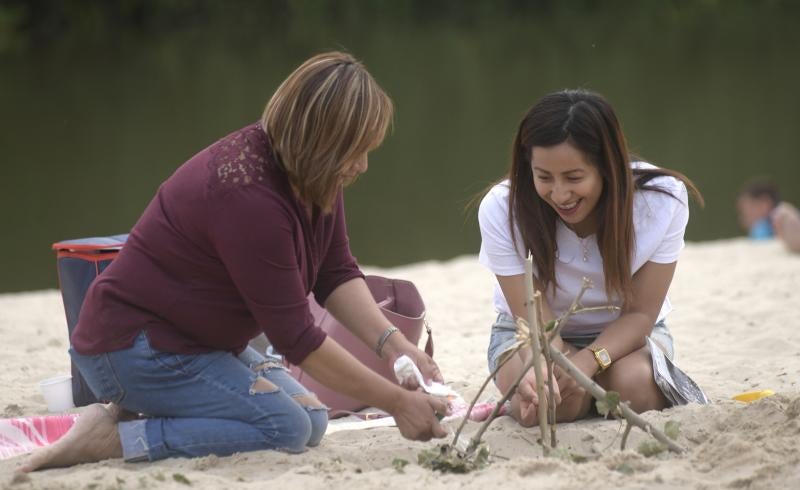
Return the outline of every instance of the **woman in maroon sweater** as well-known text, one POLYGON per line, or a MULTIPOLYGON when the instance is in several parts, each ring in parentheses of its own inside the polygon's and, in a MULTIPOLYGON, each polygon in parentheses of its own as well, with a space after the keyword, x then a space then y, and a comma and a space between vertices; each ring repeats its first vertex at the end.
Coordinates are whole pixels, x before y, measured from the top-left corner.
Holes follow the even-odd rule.
POLYGON ((349 250, 341 190, 367 169, 367 154, 382 142, 393 113, 392 102, 361 64, 349 55, 333 52, 310 58, 287 78, 269 101, 261 121, 228 135, 191 158, 164 182, 136 225, 120 255, 91 286, 71 341, 71 356, 97 397, 112 403, 87 406, 70 432, 53 446, 36 451, 23 465, 22 471, 122 457, 129 461, 148 461, 175 456, 226 455, 242 451, 270 449, 298 452, 319 443, 327 425, 326 408, 283 369, 270 362, 255 362, 247 341, 263 331, 276 350, 328 387, 393 414, 402 435, 419 441, 446 435, 434 416, 445 411, 444 404, 422 393, 397 387, 367 368, 314 325, 306 297, 311 294, 368 346, 375 347, 388 364, 404 353, 414 359, 426 377, 442 381, 436 363, 398 333, 378 309, 349 250), (142 413, 149 418, 129 420, 123 414, 142 413))

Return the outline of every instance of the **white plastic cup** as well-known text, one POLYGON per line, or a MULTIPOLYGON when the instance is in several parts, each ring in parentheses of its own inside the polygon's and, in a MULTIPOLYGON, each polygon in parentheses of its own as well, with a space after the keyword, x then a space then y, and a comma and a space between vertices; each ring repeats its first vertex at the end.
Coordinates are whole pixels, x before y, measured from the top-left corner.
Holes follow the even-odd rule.
POLYGON ((74 408, 72 392, 72 379, 71 375, 60 375, 40 381, 39 385, 48 408, 48 411, 52 413, 59 413, 74 408))

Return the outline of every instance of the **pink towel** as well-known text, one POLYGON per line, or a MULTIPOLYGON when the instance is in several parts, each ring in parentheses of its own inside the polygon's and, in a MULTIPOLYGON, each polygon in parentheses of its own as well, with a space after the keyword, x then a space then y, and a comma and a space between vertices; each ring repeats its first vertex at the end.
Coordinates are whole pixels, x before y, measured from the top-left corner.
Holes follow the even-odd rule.
POLYGON ((67 414, 63 415, 40 416, 0 419, 0 459, 6 459, 24 453, 30 452, 36 448, 52 444, 65 434, 73 425, 79 414, 67 414))

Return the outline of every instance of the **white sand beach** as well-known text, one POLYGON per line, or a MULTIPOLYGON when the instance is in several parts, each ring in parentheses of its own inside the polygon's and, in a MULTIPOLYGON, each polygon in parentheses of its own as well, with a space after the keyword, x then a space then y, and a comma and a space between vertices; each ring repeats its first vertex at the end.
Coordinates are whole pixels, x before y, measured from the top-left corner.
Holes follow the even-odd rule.
MULTIPOLYGON (((689 405, 643 415, 660 427, 669 419, 680 423, 679 443, 688 450, 682 455, 664 453, 647 459, 634 450, 648 436, 634 428, 626 452, 618 450, 623 427, 619 421, 594 419, 558 426, 560 445, 590 459, 582 464, 544 457, 536 442, 539 428, 523 429, 507 417, 498 418, 485 436, 494 457, 489 467, 466 475, 436 473, 416 465, 417 453, 436 444, 405 441, 394 428, 341 432, 326 436, 321 446, 297 456, 265 451, 220 458, 178 459, 132 464, 117 460, 34 473, 20 481, 11 482, 17 459, 0 461, 0 488, 27 489, 62 488, 101 489, 155 488, 234 489, 296 488, 311 489, 410 489, 495 488, 501 485, 530 488, 800 488, 800 255, 790 255, 777 243, 755 243, 742 239, 686 244, 669 294, 675 309, 666 320, 675 338, 677 363, 703 387, 713 403, 708 406, 689 405), (777 394, 748 404, 730 399, 739 392, 769 388, 777 394), (395 469, 392 461, 398 458, 411 462, 401 470, 395 469)), ((494 314, 491 302, 493 276, 472 255, 445 262, 426 262, 393 269, 364 268, 366 272, 414 280, 426 302, 436 344, 436 358, 449 384, 470 399, 487 375, 485 351, 494 314)), ((37 385, 40 379, 69 372, 66 327, 60 293, 54 290, 0 295, 0 407, 3 417, 46 414, 46 407, 37 385)), ((499 396, 493 388, 484 398, 499 396)))

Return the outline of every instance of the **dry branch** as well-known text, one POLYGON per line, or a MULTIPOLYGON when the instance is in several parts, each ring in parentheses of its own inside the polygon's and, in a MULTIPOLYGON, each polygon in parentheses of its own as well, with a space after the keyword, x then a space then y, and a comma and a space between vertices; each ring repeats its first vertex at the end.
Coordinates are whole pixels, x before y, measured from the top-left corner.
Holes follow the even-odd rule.
MULTIPOLYGON (((554 373, 554 364, 549 349, 543 349, 544 356, 548 373, 547 380, 547 384, 549 396, 547 400, 547 413, 550 431, 550 447, 557 448, 556 422, 557 412, 557 406, 555 402, 554 373)), ((540 344, 543 345, 549 342, 548 338, 544 330, 543 307, 541 294, 536 295, 536 307, 537 323, 543 327, 538 330, 540 340, 540 344)), ((544 441, 542 445, 546 446, 544 441)))
MULTIPOLYGON (((474 397, 469 406, 463 419, 455 432, 452 446, 456 447, 460 434, 467 422, 472 411, 480 396, 487 386, 490 381, 493 380, 501 368, 515 355, 520 351, 524 344, 518 343, 514 347, 495 368, 486 379, 474 397)), ((495 409, 487 420, 493 420, 492 415, 499 411, 502 404, 498 403, 495 409)))
MULTIPOLYGON (((558 365, 580 385, 590 393, 595 399, 600 400, 605 399, 607 393, 608 392, 577 368, 569 359, 556 349, 551 348, 548 344, 554 362, 558 365)), ((648 422, 648 421, 632 410, 624 403, 619 403, 617 406, 618 413, 629 422, 650 434, 657 440, 673 452, 681 453, 685 450, 669 438, 661 431, 648 422)))
MULTIPOLYGON (((607 399, 608 392, 581 371, 563 354, 557 349, 553 348, 550 342, 558 335, 570 316, 584 312, 620 309, 613 305, 594 307, 585 307, 581 305, 581 300, 586 290, 592 287, 591 280, 584 278, 581 290, 567 311, 555 321, 552 330, 547 335, 542 316, 541 292, 533 290, 532 262, 530 258, 526 262, 525 280, 526 290, 526 304, 529 322, 517 317, 517 341, 508 351, 504 358, 487 378, 472 401, 463 420, 457 430, 449 450, 456 450, 456 444, 474 406, 481 394, 503 365, 516 355, 527 343, 531 346, 532 356, 525 364, 514 382, 473 437, 463 454, 463 458, 469 458, 480 444, 482 436, 497 416, 501 408, 511 397, 530 368, 535 371, 537 393, 540 404, 538 412, 542 446, 545 456, 549 452, 546 442, 548 414, 552 417, 551 440, 552 447, 556 446, 555 419, 555 402, 552 375, 556 364, 599 401, 607 399), (544 381, 541 371, 541 356, 546 359, 546 366, 550 374, 548 379, 549 397, 544 397, 544 381), (547 410, 541 410, 541 400, 547 400, 547 410)), ((611 413, 624 418, 627 422, 621 445, 624 450, 631 427, 635 425, 653 437, 671 451, 681 454, 684 449, 635 412, 623 401, 612 407, 611 413)))
POLYGON ((482 435, 497 416, 502 405, 508 401, 515 392, 520 382, 527 372, 533 365, 533 359, 530 359, 523 367, 519 375, 504 396, 497 404, 487 419, 472 438, 471 437, 470 443, 465 452, 469 455, 471 453, 479 446, 482 435))
MULTIPOLYGON (((540 342, 541 338, 540 333, 544 327, 540 322, 541 314, 537 315, 536 309, 541 310, 541 292, 534 292, 532 268, 532 258, 529 254, 525 263, 525 278, 526 302, 529 330, 529 341, 532 353, 531 361, 533 366, 536 382, 536 391, 538 400, 537 413, 543 450, 545 455, 550 454, 546 440, 548 431, 548 420, 549 404, 556 402, 545 396, 544 378, 542 374, 542 365, 543 347, 540 342)), ((523 376, 527 373, 527 369, 523 369, 523 376)))

